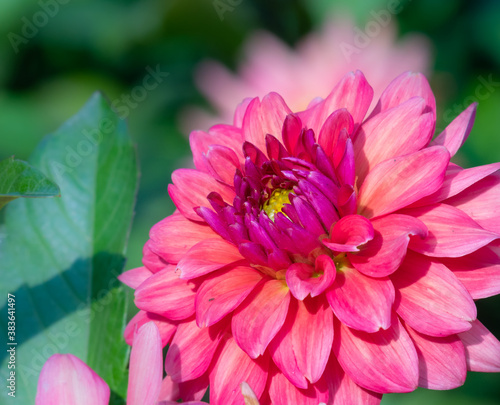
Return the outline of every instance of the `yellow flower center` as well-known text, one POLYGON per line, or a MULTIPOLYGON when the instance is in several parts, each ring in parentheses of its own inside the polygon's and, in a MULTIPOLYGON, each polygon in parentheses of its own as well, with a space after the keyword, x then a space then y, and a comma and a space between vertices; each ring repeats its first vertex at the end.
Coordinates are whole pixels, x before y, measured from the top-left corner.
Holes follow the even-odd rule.
POLYGON ((289 194, 293 191, 292 190, 282 189, 275 189, 272 193, 269 199, 265 201, 262 208, 273 222, 274 220, 275 214, 282 211, 284 204, 290 204, 289 194))
POLYGON ((337 271, 341 271, 345 269, 347 267, 351 267, 349 260, 348 261, 347 256, 345 253, 341 253, 333 258, 336 268, 337 271))

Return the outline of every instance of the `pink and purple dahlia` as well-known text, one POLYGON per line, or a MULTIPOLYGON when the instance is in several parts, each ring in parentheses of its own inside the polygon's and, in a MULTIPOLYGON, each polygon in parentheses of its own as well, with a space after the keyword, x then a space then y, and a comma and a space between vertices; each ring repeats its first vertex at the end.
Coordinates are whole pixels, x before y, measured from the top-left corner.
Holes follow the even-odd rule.
POLYGON ((263 404, 378 404, 383 393, 410 392, 418 386, 433 389, 450 389, 463 385, 467 371, 500 372, 500 342, 477 320, 474 300, 500 293, 500 186, 499 163, 464 170, 449 161, 469 135, 477 106, 472 104, 432 141, 436 118, 434 95, 422 74, 406 73, 399 76, 386 88, 370 115, 366 117, 374 92, 361 72, 346 74, 326 99, 318 101, 305 110, 294 114, 277 93, 245 101, 237 107, 233 125, 216 125, 207 132, 195 131, 189 136, 196 169, 181 169, 173 172, 169 193, 178 210, 154 226, 144 250, 144 266, 121 275, 122 281, 134 288, 138 313, 127 328, 126 339, 131 344, 135 328, 152 320, 158 325, 163 345, 169 345, 165 363, 167 399, 200 400, 209 385, 211 405, 244 404, 239 385, 246 381, 263 404))

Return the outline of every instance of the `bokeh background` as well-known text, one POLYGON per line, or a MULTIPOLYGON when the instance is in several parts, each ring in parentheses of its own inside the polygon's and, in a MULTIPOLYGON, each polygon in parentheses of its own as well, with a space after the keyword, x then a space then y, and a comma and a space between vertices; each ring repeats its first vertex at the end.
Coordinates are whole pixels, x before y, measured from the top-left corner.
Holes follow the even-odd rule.
MULTIPOLYGON (((186 110, 195 107, 214 112, 194 81, 195 72, 201 62, 208 59, 216 60, 233 70, 239 65, 245 40, 257 30, 269 31, 293 48, 306 34, 319 30, 328 16, 351 15, 355 26, 361 29, 374 17, 372 13, 387 8, 388 0, 272 0, 51 0, 57 5, 42 25, 42 18, 31 32, 26 27, 49 0, 0 0, 0 137, 0 159, 13 155, 25 161, 44 135, 51 132, 79 110, 94 91, 101 90, 111 100, 119 100, 141 84, 150 69, 169 73, 145 98, 127 111, 127 121, 138 152, 141 174, 135 217, 129 241, 127 269, 140 266, 142 248, 152 225, 174 211, 167 193, 171 172, 178 167, 189 165, 189 146, 186 134, 186 110)), ((500 161, 500 1, 480 0, 472 2, 465 0, 401 0, 402 11, 392 17, 400 36, 415 32, 426 37, 431 49, 429 80, 436 94, 438 106, 438 128, 442 128, 472 101, 479 101, 476 123, 468 140, 455 161, 467 167, 500 161), (481 83, 484 90, 476 92, 481 83)), ((418 390, 411 394, 385 396, 381 404, 500 404, 500 375, 470 373, 464 387, 448 392, 418 390)), ((500 298, 494 297, 478 303, 480 320, 500 337, 500 298)))

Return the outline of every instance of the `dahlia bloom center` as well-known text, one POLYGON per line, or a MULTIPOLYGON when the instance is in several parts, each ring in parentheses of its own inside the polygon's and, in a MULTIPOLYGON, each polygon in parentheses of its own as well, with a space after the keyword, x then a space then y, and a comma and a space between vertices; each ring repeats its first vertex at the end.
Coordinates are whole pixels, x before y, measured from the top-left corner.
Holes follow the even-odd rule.
MULTIPOLYGON (((236 193, 232 203, 225 202, 220 193, 213 191, 206 197, 212 208, 202 207, 194 209, 222 238, 235 245, 251 266, 274 278, 280 279, 294 263, 299 263, 300 267, 294 266, 287 282, 294 283, 313 283, 307 280, 321 277, 324 273, 324 265, 335 268, 333 259, 337 253, 345 251, 345 246, 329 245, 329 243, 348 238, 357 240, 359 245, 367 242, 370 238, 365 235, 367 222, 356 218, 356 194, 354 190, 355 168, 352 142, 350 136, 354 126, 350 114, 345 110, 340 110, 329 119, 331 125, 336 128, 330 147, 330 158, 319 143, 313 130, 304 128, 299 117, 291 113, 286 116, 281 129, 282 141, 272 134, 265 135, 265 153, 251 142, 245 141, 242 148, 243 156, 242 163, 234 167, 234 180, 231 185, 236 193), (342 217, 346 217, 347 224, 340 228, 333 227, 342 217), (351 235, 346 236, 346 226, 352 226, 351 235)), ((318 295, 331 284, 325 283, 314 293, 318 295)), ((291 287, 296 298, 303 299, 302 293, 291 287)), ((333 281, 334 277, 330 276, 328 280, 333 281)))
POLYGON ((274 221, 274 217, 276 213, 281 212, 284 204, 290 204, 290 198, 289 196, 292 190, 287 190, 278 188, 274 190, 268 200, 265 201, 262 208, 266 213, 270 219, 274 221))

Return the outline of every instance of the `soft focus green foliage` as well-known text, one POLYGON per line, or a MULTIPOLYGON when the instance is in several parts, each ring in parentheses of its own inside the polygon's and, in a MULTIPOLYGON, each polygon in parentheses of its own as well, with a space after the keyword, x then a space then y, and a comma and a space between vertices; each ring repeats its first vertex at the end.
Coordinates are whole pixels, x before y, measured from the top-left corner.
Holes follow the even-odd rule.
MULTIPOLYGON (((127 119, 138 153, 142 173, 135 216, 127 252, 127 269, 140 266, 142 248, 151 226, 174 211, 166 190, 174 168, 190 165, 188 140, 179 125, 182 110, 191 105, 209 107, 194 85, 194 72, 200 62, 208 58, 219 60, 231 68, 237 66, 241 43, 256 29, 269 30, 292 46, 304 35, 318 28, 328 15, 342 9, 353 13, 358 28, 362 29, 375 13, 386 8, 390 0, 243 0, 220 19, 211 0, 2 0, 0 4, 0 102, 0 160, 13 155, 19 159, 27 159, 44 134, 51 132, 79 109, 95 90, 101 90, 122 109, 120 116, 127 119), (167 74, 141 101, 129 106, 123 101, 157 65, 167 74), (41 5, 55 2, 59 6, 31 38, 12 47, 11 34, 22 35, 25 28, 43 10, 41 5)), ((442 129, 471 102, 479 101, 476 124, 462 151, 455 158, 465 168, 500 161, 500 86, 494 85, 500 81, 500 6, 497 0, 468 1, 464 0, 401 0, 402 11, 393 17, 402 34, 417 32, 427 35, 434 50, 434 72, 429 78, 438 101, 438 128, 442 129), (489 91, 477 93, 478 85, 492 79, 489 91)), ((382 403, 406 405, 421 403, 494 404, 500 396, 500 377, 496 375, 470 375, 463 389, 440 393, 419 390, 411 394, 387 396, 382 403)), ((29 267, 1 268, 8 276, 0 291, 16 291, 26 274, 40 278, 29 285, 45 285, 43 262, 39 261, 36 269, 29 267)), ((479 318, 500 337, 500 298, 478 301, 479 318)), ((8 205, 29 206, 42 211, 59 199, 50 200, 16 201, 8 205)), ((40 332, 39 321, 33 321, 33 336, 26 346, 34 347, 48 337, 40 332)), ((54 306, 55 327, 66 322, 64 307, 54 306)), ((28 238, 34 252, 44 248, 39 238, 42 234, 28 238)), ((51 290, 55 286, 63 303, 66 284, 50 284, 51 290)), ((127 231, 115 226, 116 237, 126 237, 127 231)), ((65 186, 60 184, 63 201, 65 186)), ((78 253, 85 247, 77 246, 78 253)))
POLYGON ((58 195, 60 191, 57 185, 46 177, 38 170, 32 167, 27 163, 10 157, 0 162, 0 209, 10 201, 20 197, 52 197, 58 195))
MULTIPOLYGON (((60 184, 61 199, 20 199, 9 204, 5 215, 4 238, 0 244, 1 279, 7 281, 0 284, 1 297, 6 299, 8 293, 14 294, 16 301, 16 336, 17 348, 16 365, 17 383, 16 398, 12 402, 18 404, 33 404, 39 372, 46 359, 56 352, 71 353, 88 363, 110 386, 116 401, 126 393, 128 347, 122 339, 126 318, 127 297, 116 278, 122 271, 125 261, 124 255, 135 199, 138 177, 135 150, 128 135, 125 123, 111 110, 107 101, 97 92, 80 112, 42 142, 29 162, 60 184)), ((2 333, 6 337, 6 305, 5 301, 0 322, 2 333)), ((5 352, 0 356, 3 374, 7 369, 5 352)))

